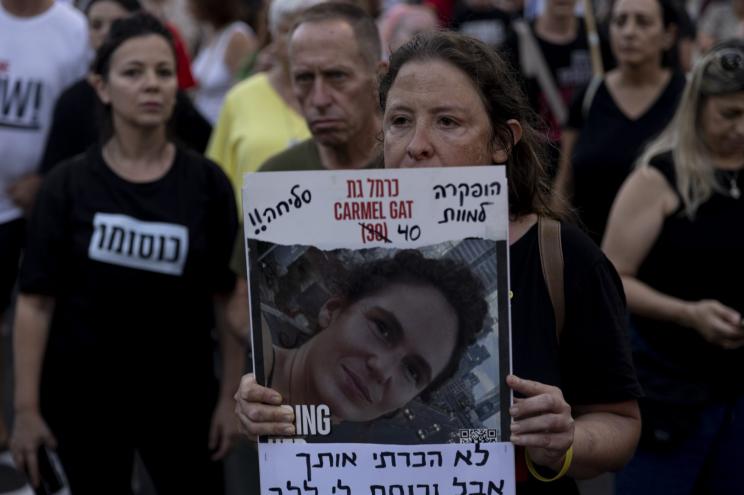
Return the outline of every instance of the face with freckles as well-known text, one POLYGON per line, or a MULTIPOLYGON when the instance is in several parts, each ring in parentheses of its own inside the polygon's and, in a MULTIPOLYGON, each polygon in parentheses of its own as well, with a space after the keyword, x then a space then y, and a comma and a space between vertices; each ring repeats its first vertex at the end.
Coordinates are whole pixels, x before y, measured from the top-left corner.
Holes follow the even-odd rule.
POLYGON ((293 90, 315 140, 326 146, 344 146, 354 142, 374 131, 376 120, 372 118, 378 111, 376 96, 376 66, 366 59, 350 24, 342 20, 329 20, 318 22, 307 22, 298 26, 291 36, 289 47, 289 58, 293 90))
POLYGON ((322 308, 319 321, 323 329, 305 345, 314 347, 308 354, 311 386, 315 388, 320 403, 327 404, 335 417, 356 422, 369 421, 401 408, 419 394, 445 369, 455 349, 458 329, 458 321, 455 311, 439 289, 434 286, 395 282, 348 305, 338 298, 330 299, 322 308))
POLYGON ((450 63, 440 60, 408 61, 400 69, 388 93, 383 121, 385 165, 390 168, 407 167, 430 167, 484 165, 505 162, 508 156, 494 138, 491 124, 482 99, 469 77, 462 71, 450 63))

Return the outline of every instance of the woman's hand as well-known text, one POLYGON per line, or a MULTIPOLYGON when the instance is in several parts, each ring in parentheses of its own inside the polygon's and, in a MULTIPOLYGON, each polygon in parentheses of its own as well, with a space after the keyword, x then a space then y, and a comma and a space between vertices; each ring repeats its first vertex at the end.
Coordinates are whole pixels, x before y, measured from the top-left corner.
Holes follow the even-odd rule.
POLYGON ((222 459, 227 455, 235 444, 238 435, 240 430, 238 422, 234 416, 232 402, 229 397, 221 398, 218 402, 212 417, 209 438, 209 448, 213 453, 211 458, 215 461, 222 459))
POLYGON ((281 436, 290 436, 295 434, 294 419, 294 412, 290 406, 282 405, 282 397, 276 390, 258 385, 253 374, 247 374, 242 377, 238 391, 234 397, 236 401, 235 411, 239 419, 242 432, 255 441, 258 435, 281 436))
POLYGON ((740 327, 741 315, 736 311, 715 300, 703 300, 689 304, 687 313, 686 325, 698 331, 708 342, 726 349, 734 349, 744 345, 744 328, 740 327))
POLYGON ((544 466, 556 471, 560 470, 566 454, 573 443, 575 428, 570 406, 565 400, 559 388, 509 375, 506 380, 508 387, 526 397, 522 399, 515 398, 510 413, 513 419, 511 427, 511 441, 514 445, 525 447, 531 460, 536 464, 544 466))
POLYGON ((16 411, 10 442, 10 447, 16 467, 27 474, 33 486, 38 488, 40 481, 37 454, 38 449, 42 444, 53 449, 56 445, 56 441, 38 410, 16 411))

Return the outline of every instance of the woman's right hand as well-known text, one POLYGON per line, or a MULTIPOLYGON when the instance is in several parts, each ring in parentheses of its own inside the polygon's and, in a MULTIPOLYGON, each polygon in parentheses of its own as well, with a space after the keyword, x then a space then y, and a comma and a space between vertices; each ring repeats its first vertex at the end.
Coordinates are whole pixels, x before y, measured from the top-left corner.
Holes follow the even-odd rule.
POLYGON ((741 326, 741 316, 739 312, 715 300, 702 300, 692 303, 688 307, 687 324, 699 332, 708 342, 726 349, 734 349, 744 346, 744 330, 741 326))
POLYGON ((289 405, 282 405, 282 397, 277 391, 260 385, 256 382, 254 374, 247 374, 242 377, 238 391, 235 395, 236 405, 235 411, 239 419, 242 432, 255 441, 259 435, 276 436, 290 436, 295 434, 294 417, 294 411, 289 405))
POLYGON ((38 410, 31 409, 23 411, 16 412, 13 429, 10 440, 10 447, 16 467, 27 474, 33 486, 37 487, 40 483, 37 454, 38 448, 42 445, 52 448, 56 447, 56 440, 38 410))

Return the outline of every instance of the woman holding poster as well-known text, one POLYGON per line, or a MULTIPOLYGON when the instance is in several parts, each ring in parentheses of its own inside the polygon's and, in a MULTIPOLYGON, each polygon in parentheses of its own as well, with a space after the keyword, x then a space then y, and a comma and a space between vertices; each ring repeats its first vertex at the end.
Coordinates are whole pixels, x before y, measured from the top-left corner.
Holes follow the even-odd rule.
POLYGON ((644 419, 642 440, 634 458, 617 477, 618 493, 690 493, 693 486, 701 493, 735 493, 741 491, 740 467, 744 464, 744 390, 742 378, 744 374, 744 293, 741 286, 744 275, 744 234, 741 228, 744 211, 742 168, 744 164, 744 42, 736 40, 722 44, 700 60, 692 72, 674 121, 640 158, 639 165, 624 185, 614 205, 603 247, 620 272, 633 316, 633 352, 645 394, 640 403, 644 419))
MULTIPOLYGON (((537 133, 530 125, 532 115, 518 84, 505 62, 483 43, 457 34, 444 32, 418 35, 391 56, 389 71, 380 83, 380 99, 383 110, 384 156, 387 168, 506 164, 509 184, 511 304, 514 374, 506 380, 517 396, 510 412, 513 419, 511 441, 522 450, 517 459, 518 493, 577 493, 573 478, 584 478, 621 467, 632 456, 640 430, 640 418, 636 400, 640 393, 629 354, 621 283, 611 264, 587 237, 570 225, 563 225, 561 237, 565 271, 565 329, 558 342, 552 305, 541 270, 536 224, 538 216, 560 217, 550 208, 541 148, 537 133)), ((277 392, 259 386, 247 375, 237 395, 237 411, 248 434, 276 434, 293 431, 286 422, 292 416, 277 392)))

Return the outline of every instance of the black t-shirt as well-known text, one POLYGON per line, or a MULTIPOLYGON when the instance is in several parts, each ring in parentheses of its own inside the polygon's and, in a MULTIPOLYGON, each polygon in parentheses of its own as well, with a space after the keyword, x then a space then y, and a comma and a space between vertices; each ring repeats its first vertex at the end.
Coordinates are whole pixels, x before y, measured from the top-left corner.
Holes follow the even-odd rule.
POLYGON ((237 213, 230 183, 219 167, 197 154, 178 148, 171 169, 160 179, 146 183, 132 183, 116 175, 104 162, 99 147, 95 147, 54 169, 44 180, 29 227, 29 237, 20 277, 21 292, 53 296, 55 303, 45 355, 42 385, 42 403, 63 408, 105 388, 116 391, 115 400, 123 404, 135 397, 163 400, 181 389, 198 401, 215 380, 212 359, 213 295, 230 291, 235 280, 228 263, 237 229, 237 213))
POLYGON ((453 18, 451 24, 451 29, 480 40, 494 48, 499 48, 507 38, 512 18, 512 14, 496 8, 491 8, 475 10, 470 7, 463 1, 458 1, 454 8, 453 18))
MULTIPOLYGON (((592 76, 591 59, 583 20, 577 18, 577 35, 570 43, 558 44, 540 38, 535 32, 535 23, 531 23, 529 27, 543 56, 553 81, 567 111, 577 92, 588 83, 592 76)), ((551 177, 556 174, 560 153, 561 123, 554 114, 544 91, 537 78, 525 76, 520 59, 520 38, 515 31, 511 30, 502 50, 514 68, 523 75, 522 84, 531 107, 541 118, 540 124, 552 146, 547 147, 548 157, 548 172, 551 177)))
MULTIPOLYGON (((577 19, 577 35, 570 43, 558 44, 542 39, 535 33, 534 22, 529 25, 531 31, 545 60, 553 80, 568 110, 576 92, 587 84, 592 76, 591 61, 584 24, 581 19, 577 19)), ((541 116, 547 125, 549 139, 555 143, 560 140, 560 124, 553 114, 543 90, 536 77, 529 77, 524 80, 525 90, 532 108, 541 116)), ((520 38, 513 30, 505 43, 503 50, 515 68, 522 72, 519 54, 520 38)))
MULTIPOLYGON (((100 139, 100 125, 103 109, 93 87, 84 78, 66 89, 60 96, 55 105, 52 123, 40 167, 40 172, 45 175, 56 165, 83 152, 100 139)), ((199 152, 205 152, 212 129, 211 124, 196 110, 188 96, 179 91, 177 95, 170 126, 176 140, 181 144, 199 152)))
POLYGON ((573 188, 573 203, 590 236, 599 244, 604 233, 611 206, 620 187, 629 174, 646 144, 663 130, 672 118, 685 85, 685 76, 674 72, 668 84, 657 99, 644 114, 636 119, 630 119, 617 106, 604 81, 598 87, 586 116, 584 116, 582 106, 586 89, 578 92, 571 108, 567 127, 580 131, 572 156, 573 188))
POLYGON ((568 402, 572 404, 587 404, 617 402, 639 397, 640 391, 631 361, 627 330, 627 315, 622 284, 613 266, 595 244, 575 226, 563 223, 561 236, 564 258, 565 322, 559 345, 557 340, 553 308, 542 273, 538 244, 537 227, 532 228, 510 248, 511 283, 512 296, 511 307, 513 346, 513 368, 517 375, 561 388, 568 402))
MULTIPOLYGON (((685 216, 680 198, 680 207, 665 219, 657 240, 638 271, 638 278, 660 292, 687 301, 714 299, 744 314, 744 292, 741 287, 744 276, 744 226, 744 198, 735 199, 724 193, 714 192, 712 196, 699 207, 693 219, 685 216)), ((649 397, 654 399, 685 404, 701 403, 719 397, 730 398, 744 393, 744 349, 726 350, 708 343, 697 331, 668 322, 634 316, 635 327, 640 337, 634 350, 640 379, 649 397)), ((662 173, 672 188, 677 191, 676 176, 672 152, 667 152, 652 159, 650 164, 662 173)), ((719 172, 718 179, 724 191, 728 191, 730 179, 719 172)), ((738 187, 744 191, 744 176, 738 176, 738 187)))
MULTIPOLYGON (((613 266, 594 243, 574 226, 563 223, 561 231, 564 265, 565 322, 559 344, 557 337, 553 309, 542 272, 538 243, 537 226, 533 227, 510 247, 510 267, 513 370, 517 376, 560 387, 569 405, 580 405, 619 402, 639 398, 641 394, 631 358, 627 329, 627 316, 622 284, 613 266)), ((518 489, 519 495, 544 493, 559 494, 577 493, 573 481, 569 479, 547 484, 534 480, 530 475, 529 481, 518 489)))

